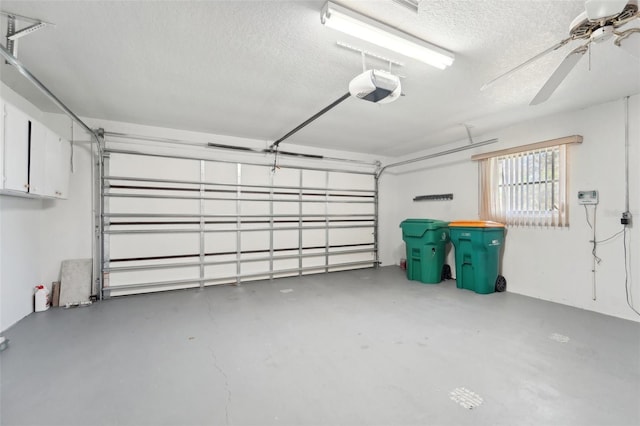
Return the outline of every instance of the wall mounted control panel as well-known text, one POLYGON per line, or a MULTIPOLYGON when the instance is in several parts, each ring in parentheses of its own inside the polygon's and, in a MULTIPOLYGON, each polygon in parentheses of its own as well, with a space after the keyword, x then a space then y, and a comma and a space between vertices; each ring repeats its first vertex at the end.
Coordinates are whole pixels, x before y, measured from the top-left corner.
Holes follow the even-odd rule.
POLYGON ((598 204, 598 191, 596 190, 590 190, 588 191, 578 191, 578 200, 579 204, 584 205, 593 205, 598 204))

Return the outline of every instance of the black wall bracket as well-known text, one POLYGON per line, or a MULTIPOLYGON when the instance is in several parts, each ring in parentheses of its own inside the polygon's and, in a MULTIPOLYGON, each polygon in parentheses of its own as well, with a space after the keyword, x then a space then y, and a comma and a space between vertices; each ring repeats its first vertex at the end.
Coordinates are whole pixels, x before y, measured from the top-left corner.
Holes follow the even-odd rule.
POLYGON ((413 201, 434 201, 453 200, 453 196, 452 192, 447 194, 437 194, 425 195, 417 196, 413 198, 413 201))

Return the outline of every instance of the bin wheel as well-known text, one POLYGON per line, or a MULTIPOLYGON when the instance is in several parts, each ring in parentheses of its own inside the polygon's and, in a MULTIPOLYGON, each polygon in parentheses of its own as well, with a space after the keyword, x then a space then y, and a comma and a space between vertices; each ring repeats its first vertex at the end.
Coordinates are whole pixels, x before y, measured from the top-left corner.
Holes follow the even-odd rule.
POLYGON ((441 281, 447 280, 451 280, 452 279, 452 275, 450 266, 448 264, 444 264, 442 269, 441 276, 441 281))
POLYGON ((504 276, 500 275, 498 275, 495 285, 495 291, 498 292, 504 292, 506 289, 507 282, 504 276))

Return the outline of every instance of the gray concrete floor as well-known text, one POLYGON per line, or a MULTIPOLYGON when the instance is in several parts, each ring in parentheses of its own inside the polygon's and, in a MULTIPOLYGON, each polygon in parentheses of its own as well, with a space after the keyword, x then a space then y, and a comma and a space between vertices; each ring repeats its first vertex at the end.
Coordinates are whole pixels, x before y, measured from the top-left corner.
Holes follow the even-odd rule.
POLYGON ((29 316, 4 333, 12 342, 1 355, 1 425, 232 425, 350 425, 373 424, 396 425, 640 425, 640 324, 509 293, 482 295, 456 289, 454 280, 431 286, 406 280, 397 266, 376 270, 370 269, 221 287, 116 298, 85 308, 51 310, 29 316), (477 395, 478 406, 468 410, 452 399, 451 392, 463 388, 477 395))

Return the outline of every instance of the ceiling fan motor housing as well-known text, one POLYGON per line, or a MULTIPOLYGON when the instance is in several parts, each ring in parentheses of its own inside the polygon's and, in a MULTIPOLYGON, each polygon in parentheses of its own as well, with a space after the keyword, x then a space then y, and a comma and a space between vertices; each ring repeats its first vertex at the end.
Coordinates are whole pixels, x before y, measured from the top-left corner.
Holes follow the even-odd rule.
POLYGON ((597 43, 603 42, 611 38, 614 34, 614 29, 613 25, 608 25, 596 29, 592 32, 591 36, 591 40, 597 43))
POLYGON ((610 38, 609 32, 613 33, 613 29, 626 23, 636 18, 638 11, 638 0, 629 0, 622 10, 610 16, 605 16, 595 19, 590 18, 587 11, 583 12, 572 21, 569 27, 569 33, 575 39, 586 39, 590 38, 595 41, 603 41, 610 38), (597 31, 606 27, 612 27, 604 31, 597 31), (602 40, 603 32, 608 35, 602 40))

